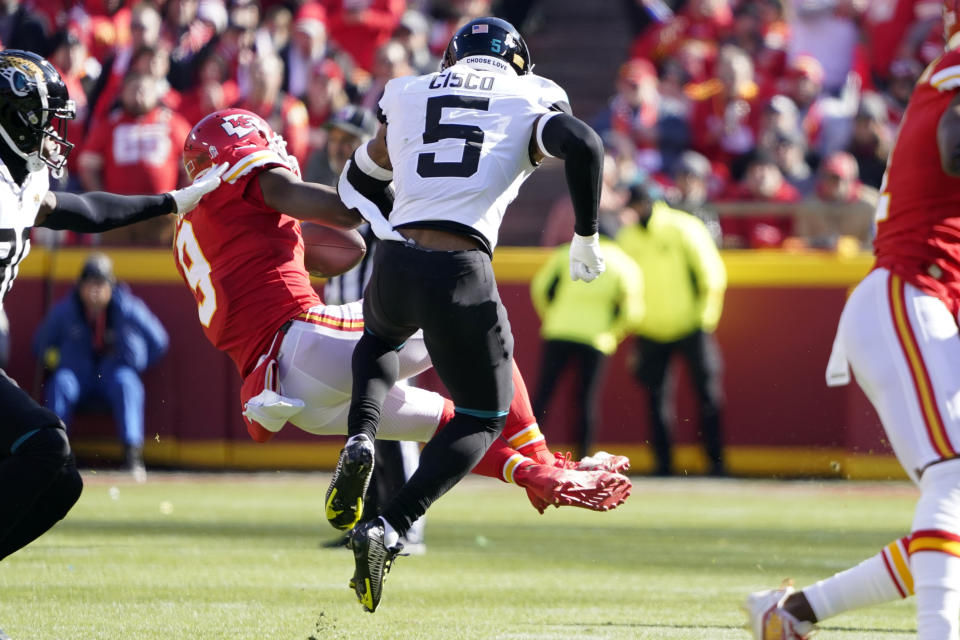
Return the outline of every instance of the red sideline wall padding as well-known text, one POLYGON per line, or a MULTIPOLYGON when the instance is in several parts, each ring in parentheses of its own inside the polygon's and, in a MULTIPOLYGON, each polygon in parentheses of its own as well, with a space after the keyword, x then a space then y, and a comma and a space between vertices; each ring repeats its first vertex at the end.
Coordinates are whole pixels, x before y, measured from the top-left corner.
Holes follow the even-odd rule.
MULTIPOLYGON (((829 472, 838 456, 887 451, 876 416, 856 386, 828 390, 824 383, 824 372, 839 314, 849 288, 869 269, 869 257, 843 258, 825 254, 790 254, 766 252, 726 252, 730 285, 717 335, 725 358, 726 438, 734 472, 829 472), (826 458, 810 467, 797 466, 798 452, 826 451, 826 458), (762 460, 750 451, 763 452, 762 460)), ((117 275, 142 297, 163 322, 171 337, 170 353, 147 376, 147 439, 166 463, 257 466, 257 460, 283 467, 283 459, 263 455, 269 446, 251 443, 239 414, 239 377, 229 359, 209 345, 200 328, 193 298, 176 273, 170 252, 162 250, 113 250, 117 275), (250 444, 253 462, 241 455, 250 444)), ((37 248, 26 261, 5 306, 11 322, 12 354, 9 373, 35 396, 36 363, 30 348, 33 330, 42 318, 46 284, 51 282, 54 301, 69 291, 87 251, 63 250, 54 256, 37 248)), ((494 263, 515 335, 517 360, 531 390, 536 384, 540 354, 539 323, 529 299, 528 280, 547 254, 539 249, 500 248, 494 263)), ((626 448, 642 458, 648 431, 646 400, 627 370, 628 340, 608 364, 596 444, 601 448, 626 448)), ((564 400, 569 397, 569 381, 558 392, 541 427, 554 444, 575 441, 564 400)), ((680 444, 697 444, 695 407, 682 373, 675 440, 680 444)), ((332 454, 310 454, 302 445, 321 443, 335 455, 340 439, 319 439, 289 426, 274 441, 296 444, 301 463, 304 455, 327 462, 332 454)), ((113 428, 108 416, 79 418, 72 437, 80 442, 91 436, 113 437, 113 428)), ((424 375, 420 383, 439 389, 435 375, 424 375)))

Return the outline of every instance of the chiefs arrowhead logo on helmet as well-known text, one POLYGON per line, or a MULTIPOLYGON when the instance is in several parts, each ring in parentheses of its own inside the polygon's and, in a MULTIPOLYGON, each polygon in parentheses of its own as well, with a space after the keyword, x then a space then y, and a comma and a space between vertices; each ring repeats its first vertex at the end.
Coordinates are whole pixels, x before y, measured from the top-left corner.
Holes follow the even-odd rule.
POLYGON ((252 112, 241 109, 232 108, 213 112, 202 119, 193 127, 184 144, 183 163, 189 178, 193 180, 204 171, 221 162, 232 163, 222 179, 231 183, 238 177, 267 159, 279 159, 294 171, 298 172, 296 160, 286 154, 286 143, 280 135, 274 132, 265 120, 252 112))

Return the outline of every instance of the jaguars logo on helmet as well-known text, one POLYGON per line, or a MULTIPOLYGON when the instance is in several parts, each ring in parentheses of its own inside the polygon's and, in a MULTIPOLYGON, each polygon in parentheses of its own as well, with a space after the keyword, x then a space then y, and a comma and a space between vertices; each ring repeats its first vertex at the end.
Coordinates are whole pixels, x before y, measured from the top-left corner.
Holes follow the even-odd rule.
POLYGON ((26 51, 10 49, 0 52, 0 137, 13 152, 24 160, 29 171, 37 171, 45 165, 51 168, 55 177, 61 176, 68 155, 74 146, 66 140, 67 122, 76 117, 75 103, 69 98, 67 89, 60 75, 52 65, 39 55, 26 51))
POLYGON ((12 64, 0 70, 0 74, 10 85, 11 90, 18 96, 22 97, 29 94, 28 80, 26 73, 31 73, 31 75, 40 75, 32 70, 25 70, 16 65, 12 64))
POLYGON ((468 57, 475 56, 489 56, 503 61, 520 76, 530 72, 532 68, 528 47, 519 32, 507 21, 492 17, 484 17, 469 22, 459 29, 448 44, 441 63, 441 71, 468 57))

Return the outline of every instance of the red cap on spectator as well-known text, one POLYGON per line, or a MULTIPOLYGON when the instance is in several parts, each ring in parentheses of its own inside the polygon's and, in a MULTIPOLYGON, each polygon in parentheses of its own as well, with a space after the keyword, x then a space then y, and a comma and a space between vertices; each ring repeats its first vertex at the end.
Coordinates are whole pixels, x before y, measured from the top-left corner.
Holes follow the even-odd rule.
POLYGON ((324 7, 318 2, 307 2, 300 7, 297 11, 294 18, 294 28, 303 30, 312 33, 316 30, 325 28, 327 20, 326 11, 324 7))
POLYGON ((812 56, 808 55, 800 55, 791 61, 787 70, 787 74, 791 77, 805 77, 819 84, 823 82, 824 76, 824 71, 820 62, 812 56))
POLYGON ((822 168, 822 173, 826 175, 832 175, 837 176, 843 179, 855 180, 858 176, 858 167, 855 158, 849 153, 843 151, 839 151, 830 155, 824 160, 822 168))
POLYGON ((337 64, 333 59, 326 58, 314 64, 312 71, 314 75, 321 75, 331 79, 335 79, 344 82, 345 78, 344 73, 339 64, 337 64))
POLYGON ((642 58, 634 58, 626 62, 620 67, 619 74, 620 79, 638 82, 648 78, 657 78, 657 72, 653 63, 646 59, 642 58))

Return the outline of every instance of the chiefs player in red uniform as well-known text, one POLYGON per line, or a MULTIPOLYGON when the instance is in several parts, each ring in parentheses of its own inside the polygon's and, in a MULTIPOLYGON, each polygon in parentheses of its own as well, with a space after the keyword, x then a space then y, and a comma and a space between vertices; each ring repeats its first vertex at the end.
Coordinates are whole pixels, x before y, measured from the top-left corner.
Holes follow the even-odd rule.
POLYGON ((960 337, 957 323, 960 307, 960 155, 960 0, 946 0, 942 10, 947 50, 921 74, 907 108, 888 164, 876 217, 875 266, 852 293, 842 313, 827 372, 828 385, 847 384, 850 370, 876 409, 898 460, 921 491, 910 533, 858 565, 795 593, 789 588, 753 593, 746 602, 755 639, 806 639, 816 622, 854 608, 916 595, 918 639, 927 640, 957 640, 960 636, 960 415, 960 337))
MULTIPOLYGON (((200 321, 209 340, 232 358, 244 380, 240 398, 249 432, 256 441, 266 441, 288 422, 315 434, 346 434, 352 380, 350 362, 353 349, 363 330, 362 304, 324 305, 311 284, 303 263, 303 242, 298 218, 352 229, 361 222, 355 211, 345 209, 332 187, 301 181, 296 161, 286 153, 284 141, 258 115, 236 108, 213 112, 194 126, 184 146, 184 165, 191 180, 215 166, 228 165, 219 188, 205 197, 197 208, 178 219, 175 241, 177 268, 196 297, 200 321)), ((515 395, 505 433, 473 471, 525 487, 534 506, 541 512, 548 506, 577 506, 600 511, 618 506, 629 496, 630 481, 619 473, 630 465, 626 457, 601 454, 577 462, 549 451, 535 421, 521 377, 514 366, 515 395)), ((427 440, 454 415, 452 402, 424 389, 397 386, 389 394, 380 435, 388 439, 427 440)), ((401 378, 411 377, 431 366, 421 337, 417 334, 401 350, 401 378)))

